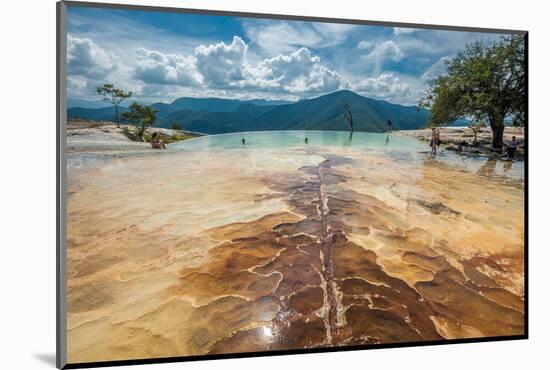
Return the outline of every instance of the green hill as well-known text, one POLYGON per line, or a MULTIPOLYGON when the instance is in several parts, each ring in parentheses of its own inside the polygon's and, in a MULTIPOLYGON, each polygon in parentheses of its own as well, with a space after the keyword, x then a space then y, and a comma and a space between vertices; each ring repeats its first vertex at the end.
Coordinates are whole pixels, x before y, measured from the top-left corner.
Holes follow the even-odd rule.
POLYGON ((353 117, 355 131, 378 132, 385 132, 387 128, 387 119, 392 120, 392 129, 411 129, 423 127, 427 124, 429 112, 425 110, 417 111, 416 107, 407 107, 364 97, 350 91, 344 90, 312 99, 304 100, 294 104, 280 106, 258 117, 256 121, 257 130, 272 130, 289 129, 306 130, 310 129, 323 130, 349 130, 349 126, 343 115, 343 106, 345 102, 350 104, 353 117))
MULTIPOLYGON (((258 100, 242 101, 238 100, 210 98, 203 99, 195 98, 179 98, 170 104, 156 103, 152 105, 158 112, 156 126, 169 128, 175 121, 187 130, 213 134, 244 131, 281 130, 337 130, 348 131, 349 127, 343 115, 343 104, 349 102, 352 111, 355 131, 382 132, 387 131, 387 120, 392 120, 392 129, 416 129, 426 126, 430 115, 429 111, 410 106, 403 106, 361 96, 351 91, 344 90, 314 98, 292 103, 258 100)), ((114 108, 87 109, 81 108, 70 108, 68 112, 69 117, 107 120, 114 117, 114 108)))

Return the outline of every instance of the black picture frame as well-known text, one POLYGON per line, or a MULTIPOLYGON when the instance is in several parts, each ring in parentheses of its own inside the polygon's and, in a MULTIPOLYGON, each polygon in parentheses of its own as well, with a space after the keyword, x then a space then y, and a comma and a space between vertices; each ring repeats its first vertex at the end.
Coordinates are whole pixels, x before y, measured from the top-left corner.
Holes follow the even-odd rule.
POLYGON ((56 5, 56 36, 57 40, 56 87, 57 92, 56 105, 56 174, 57 178, 56 189, 56 304, 56 366, 60 369, 69 369, 180 362, 272 356, 366 350, 367 349, 400 348, 420 346, 429 346, 466 343, 475 343, 516 340, 524 340, 529 338, 529 269, 528 242, 529 220, 528 172, 529 166, 529 110, 528 100, 529 90, 528 31, 520 30, 467 27, 440 25, 335 18, 213 10, 105 3, 73 1, 59 1, 56 5), (67 345, 66 340, 67 327, 66 322, 66 208, 66 132, 64 126, 67 120, 67 99, 66 88, 67 66, 67 39, 66 25, 67 7, 106 8, 110 9, 133 10, 208 15, 233 16, 251 18, 304 21, 428 29, 470 32, 496 33, 523 36, 525 44, 525 57, 526 91, 524 99, 525 108, 524 205, 524 298, 524 335, 519 335, 424 341, 331 347, 238 353, 217 354, 124 360, 92 362, 84 363, 67 363, 66 354, 67 345))

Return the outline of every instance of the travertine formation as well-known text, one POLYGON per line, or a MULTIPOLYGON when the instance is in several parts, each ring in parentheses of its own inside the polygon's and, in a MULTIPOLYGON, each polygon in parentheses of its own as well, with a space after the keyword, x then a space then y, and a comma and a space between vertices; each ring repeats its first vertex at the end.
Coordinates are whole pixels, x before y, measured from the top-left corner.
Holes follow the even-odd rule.
POLYGON ((491 164, 469 172, 421 154, 412 156, 347 148, 314 147, 273 153, 268 150, 214 150, 176 153, 159 156, 114 160, 94 169, 81 169, 70 173, 68 221, 68 361, 75 362, 258 351, 523 334, 524 328, 524 248, 523 179, 512 179, 491 171, 491 164))

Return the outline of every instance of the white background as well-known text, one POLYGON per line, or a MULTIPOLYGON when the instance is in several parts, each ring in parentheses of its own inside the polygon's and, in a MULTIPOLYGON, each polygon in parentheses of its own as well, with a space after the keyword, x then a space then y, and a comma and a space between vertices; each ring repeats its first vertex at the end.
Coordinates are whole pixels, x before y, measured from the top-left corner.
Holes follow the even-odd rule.
MULTIPOLYGON (((2 2, 0 14, 0 96, 0 198, 0 288, 0 367, 6 369, 33 369, 54 368, 55 359, 55 129, 55 66, 55 0, 12 0, 2 2)), ((260 369, 302 368, 331 369, 355 366, 363 368, 449 369, 488 368, 492 369, 547 368, 550 338, 548 273, 550 260, 547 232, 548 226, 550 122, 549 65, 549 13, 544 1, 509 0, 388 0, 382 1, 322 0, 196 0, 132 0, 127 3, 270 13, 498 28, 530 30, 529 58, 530 108, 529 264, 530 340, 518 341, 348 352, 155 365, 147 365, 149 369, 260 369)))

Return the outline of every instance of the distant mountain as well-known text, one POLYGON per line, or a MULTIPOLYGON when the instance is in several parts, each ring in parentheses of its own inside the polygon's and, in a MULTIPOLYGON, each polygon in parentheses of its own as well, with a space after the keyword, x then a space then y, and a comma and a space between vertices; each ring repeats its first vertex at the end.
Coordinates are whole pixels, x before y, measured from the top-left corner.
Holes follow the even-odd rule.
MULTIPOLYGON (((207 98, 179 98, 170 104, 156 103, 151 105, 158 111, 157 127, 171 127, 175 121, 185 129, 210 134, 246 131, 281 130, 349 130, 348 124, 343 115, 343 103, 350 103, 356 131, 383 132, 387 130, 387 119, 392 120, 392 129, 417 129, 426 126, 430 115, 428 110, 394 104, 361 96, 351 91, 344 90, 314 98, 301 100, 293 103, 281 101, 270 101, 258 99, 246 101, 231 99, 207 98)), ((114 117, 114 108, 89 109, 79 108, 69 108, 68 113, 69 118, 76 117, 97 120, 108 120, 114 117)))
MULTIPOLYGON (((248 100, 213 98, 197 98, 183 97, 175 100, 171 103, 165 103, 159 102, 150 105, 157 110, 157 119, 162 122, 165 117, 175 112, 187 110, 198 111, 221 112, 229 113, 235 111, 240 105, 252 105, 260 107, 277 105, 291 103, 287 101, 256 99, 248 100)), ((95 101, 69 100, 68 105, 68 118, 81 118, 93 120, 114 120, 115 114, 114 107, 103 101, 95 101)), ((119 107, 119 114, 127 110, 123 107, 119 107)))
POLYGON ((393 129, 414 129, 423 127, 427 124, 430 114, 427 110, 393 104, 383 101, 367 98, 347 90, 343 90, 312 99, 303 100, 293 104, 281 105, 256 118, 254 126, 256 130, 278 130, 291 129, 308 130, 312 129, 321 130, 349 130, 348 124, 343 115, 343 106, 345 102, 350 104, 353 118, 355 131, 382 132, 387 131, 387 119, 391 120, 393 129))
POLYGON ((216 134, 234 132, 246 131, 250 130, 250 123, 254 116, 237 112, 212 112, 204 110, 196 111, 187 109, 174 112, 159 120, 156 126, 167 128, 171 128, 173 123, 178 123, 186 130, 210 134, 216 134))
MULTIPOLYGON (((253 104, 259 106, 268 106, 292 103, 287 101, 272 101, 260 99, 246 100, 214 98, 197 98, 183 97, 175 100, 170 104, 167 105, 172 112, 185 109, 199 111, 204 110, 212 112, 232 112, 242 104, 253 104)), ((162 104, 161 102, 156 104, 162 104)))
MULTIPOLYGON (((96 108, 94 109, 108 107, 109 103, 103 100, 96 100, 92 101, 77 99, 68 99, 67 102, 67 107, 69 108, 73 108, 77 107, 82 108, 96 108)), ((126 102, 122 102, 124 103, 121 105, 127 106, 127 104, 123 104, 126 102)))
POLYGON ((213 112, 206 110, 197 111, 188 109, 178 110, 167 115, 160 114, 157 126, 168 128, 172 127, 172 123, 177 122, 187 130, 211 134, 217 134, 224 133, 256 130, 254 123, 260 116, 274 109, 279 106, 273 105, 268 105, 260 106, 249 103, 244 103, 237 106, 235 110, 231 112, 213 112))
MULTIPOLYGON (((79 118, 91 120, 102 121, 115 121, 115 109, 113 106, 101 108, 86 108, 76 107, 67 109, 67 114, 68 118, 79 118)), ((127 108, 123 107, 119 107, 119 115, 128 110, 127 108)))

